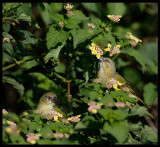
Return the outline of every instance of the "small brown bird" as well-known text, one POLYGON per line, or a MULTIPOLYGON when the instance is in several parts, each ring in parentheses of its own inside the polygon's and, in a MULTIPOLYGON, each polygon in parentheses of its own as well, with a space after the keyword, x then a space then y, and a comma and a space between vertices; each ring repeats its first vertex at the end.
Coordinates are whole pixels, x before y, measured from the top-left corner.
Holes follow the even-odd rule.
POLYGON ((46 115, 50 113, 52 111, 58 112, 59 114, 63 114, 62 112, 58 107, 59 103, 60 103, 57 97, 54 93, 50 92, 46 92, 48 93, 43 94, 39 101, 38 105, 37 106, 36 110, 40 110, 42 115, 46 115))
POLYGON ((130 86, 123 77, 116 72, 116 67, 114 63, 110 58, 104 57, 101 56, 100 59, 100 69, 98 73, 98 77, 99 78, 95 79, 95 82, 102 84, 109 85, 110 81, 111 82, 114 84, 112 85, 115 90, 119 90, 128 89, 125 91, 129 91, 130 92, 129 95, 130 97, 134 97, 139 101, 144 104, 147 108, 149 107, 144 101, 137 96, 136 95, 134 91, 132 90, 130 86))

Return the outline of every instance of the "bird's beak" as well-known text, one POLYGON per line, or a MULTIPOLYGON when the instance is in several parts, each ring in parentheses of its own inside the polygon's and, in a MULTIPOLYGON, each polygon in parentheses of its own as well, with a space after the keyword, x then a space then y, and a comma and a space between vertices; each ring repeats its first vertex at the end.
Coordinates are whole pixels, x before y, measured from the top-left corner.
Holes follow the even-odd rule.
POLYGON ((104 62, 104 57, 101 56, 100 59, 101 62, 104 62))

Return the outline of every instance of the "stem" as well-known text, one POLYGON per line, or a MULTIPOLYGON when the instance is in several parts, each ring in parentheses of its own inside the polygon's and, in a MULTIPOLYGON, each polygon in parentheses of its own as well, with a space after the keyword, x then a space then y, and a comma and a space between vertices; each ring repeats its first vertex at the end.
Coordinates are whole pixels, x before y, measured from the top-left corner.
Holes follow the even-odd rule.
POLYGON ((133 139, 129 131, 129 136, 131 140, 132 143, 133 141, 133 139))
POLYGON ((70 80, 68 80, 68 85, 67 83, 68 89, 68 100, 70 103, 71 99, 70 88, 70 80))
POLYGON ((67 82, 69 81, 57 73, 55 72, 50 73, 53 74, 57 77, 60 78, 63 82, 67 82))
POLYGON ((18 61, 15 63, 13 63, 3 68, 2 71, 8 70, 9 69, 17 65, 20 65, 26 62, 27 61, 33 60, 35 58, 32 58, 28 59, 24 59, 20 61, 18 61))

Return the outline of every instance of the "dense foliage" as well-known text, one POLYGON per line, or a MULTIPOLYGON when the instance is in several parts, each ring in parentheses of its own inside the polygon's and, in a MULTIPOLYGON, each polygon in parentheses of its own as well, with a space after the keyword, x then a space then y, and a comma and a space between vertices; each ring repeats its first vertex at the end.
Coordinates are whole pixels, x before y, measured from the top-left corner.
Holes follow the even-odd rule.
MULTIPOLYGON (((136 99, 129 97, 127 92, 123 91, 117 91, 112 88, 109 92, 105 85, 97 84, 94 80, 97 76, 97 72, 99 69, 99 59, 100 55, 91 51, 91 44, 94 43, 99 46, 102 52, 103 56, 111 58, 115 63, 118 71, 135 90, 136 94, 143 97, 145 102, 150 106, 156 100, 157 96, 158 53, 157 44, 152 42, 144 44, 142 39, 137 39, 142 37, 138 31, 134 31, 134 28, 139 28, 138 23, 134 23, 132 28, 122 27, 125 20, 123 17, 127 11, 127 6, 123 3, 106 3, 107 11, 100 11, 102 4, 98 3, 85 3, 69 5, 62 3, 3 3, 2 8, 2 33, 3 41, 2 48, 3 84, 4 88, 3 101, 3 143, 6 144, 66 144, 157 144, 157 133, 144 121, 144 116, 149 116, 152 120, 155 117, 140 103, 136 99), (57 95, 61 103, 60 108, 66 115, 66 117, 79 116, 80 120, 68 123, 55 121, 49 121, 46 117, 33 113, 42 94, 48 91, 52 91, 57 95), (33 29, 38 30, 42 30, 41 35, 33 34, 33 29), (40 13, 41 18, 38 20, 34 12, 34 10, 40 13), (117 52, 113 52, 115 45, 118 45, 117 52), (10 107, 15 107, 17 111, 12 111, 10 107), (14 106, 7 102, 15 101, 14 106), (112 54, 108 52, 108 48, 112 49, 112 54), (11 91, 11 96, 5 100, 11 91), (46 28, 41 27, 45 24, 46 28)), ((140 2, 139 6, 141 11, 145 11, 145 4, 140 2)), ((142 25, 150 25, 145 23, 142 25)))

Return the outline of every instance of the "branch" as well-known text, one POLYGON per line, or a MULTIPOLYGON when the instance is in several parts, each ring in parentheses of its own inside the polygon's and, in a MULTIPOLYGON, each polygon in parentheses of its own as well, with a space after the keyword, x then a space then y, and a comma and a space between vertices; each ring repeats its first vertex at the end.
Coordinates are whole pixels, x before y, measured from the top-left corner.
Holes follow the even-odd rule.
POLYGON ((9 69, 17 65, 20 65, 26 62, 27 61, 33 60, 35 58, 32 58, 28 59, 24 59, 20 61, 16 61, 16 63, 13 63, 3 68, 2 71, 8 70, 9 69))

